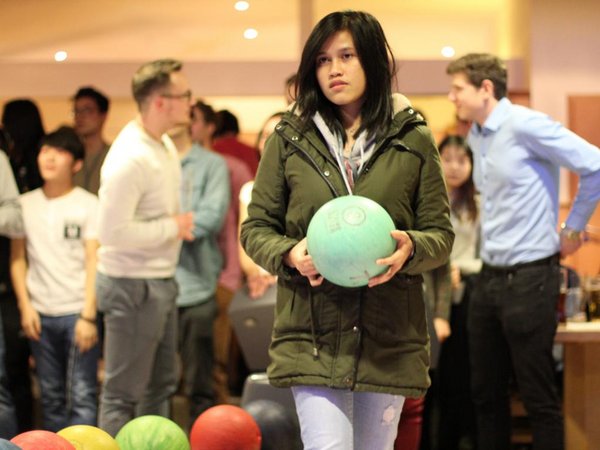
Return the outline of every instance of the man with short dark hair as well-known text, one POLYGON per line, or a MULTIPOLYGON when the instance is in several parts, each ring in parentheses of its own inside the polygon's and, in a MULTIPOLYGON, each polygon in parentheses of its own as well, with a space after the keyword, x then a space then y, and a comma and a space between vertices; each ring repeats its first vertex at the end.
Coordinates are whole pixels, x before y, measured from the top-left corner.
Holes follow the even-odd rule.
POLYGON ((103 137, 103 129, 108 113, 110 101, 105 95, 93 87, 87 86, 79 89, 73 98, 73 107, 74 127, 85 147, 85 156, 82 169, 74 175, 75 184, 97 195, 100 181, 100 170, 110 146, 103 137))
POLYGON ((99 224, 100 245, 97 282, 98 305, 105 317, 105 374, 99 414, 99 426, 114 436, 133 416, 149 414, 168 415, 164 407, 177 388, 176 354, 177 350, 177 311, 175 302, 178 291, 174 276, 182 240, 193 240, 193 213, 180 213, 181 170, 177 151, 172 141, 165 133, 173 127, 189 125, 191 92, 180 61, 164 59, 143 64, 133 76, 132 89, 139 111, 138 117, 127 124, 116 138, 105 160, 101 173, 99 224))
POLYGON ((45 429, 55 432, 72 425, 95 425, 97 418, 97 364, 100 352, 97 334, 95 284, 97 241, 96 229, 98 200, 96 196, 73 184, 73 176, 81 167, 84 154, 83 144, 71 127, 61 127, 42 138, 38 161, 41 176, 44 182, 42 187, 21 195, 20 200, 23 213, 24 231, 11 236, 11 275, 21 317, 21 326, 30 343, 40 387, 43 423, 45 429))
POLYGON ((555 378, 552 351, 557 322, 556 305, 559 295, 559 259, 576 251, 583 242, 583 231, 600 198, 600 153, 597 148, 541 113, 513 104, 506 98, 507 72, 504 63, 497 57, 487 54, 469 54, 449 64, 447 72, 451 77, 450 100, 455 104, 459 119, 474 121, 467 138, 474 154, 474 181, 481 195, 481 258, 483 262, 479 283, 471 298, 468 321, 473 397, 476 409, 479 448, 489 450, 510 448, 509 377, 513 371, 532 426, 534 448, 548 450, 564 448, 563 422, 555 378), (580 178, 580 186, 569 215, 561 232, 557 232, 559 167, 576 172, 580 178))

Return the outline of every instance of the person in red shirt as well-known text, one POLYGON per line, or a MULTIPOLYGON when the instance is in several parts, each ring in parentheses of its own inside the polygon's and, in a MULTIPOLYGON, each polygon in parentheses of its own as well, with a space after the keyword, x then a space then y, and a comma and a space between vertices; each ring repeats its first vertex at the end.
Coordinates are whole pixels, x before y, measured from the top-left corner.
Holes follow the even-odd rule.
POLYGON ((217 128, 214 135, 213 149, 223 155, 229 155, 238 158, 246 164, 254 179, 258 167, 259 159, 259 154, 257 149, 242 142, 238 139, 239 131, 239 125, 236 116, 227 110, 222 110, 217 113, 217 128))

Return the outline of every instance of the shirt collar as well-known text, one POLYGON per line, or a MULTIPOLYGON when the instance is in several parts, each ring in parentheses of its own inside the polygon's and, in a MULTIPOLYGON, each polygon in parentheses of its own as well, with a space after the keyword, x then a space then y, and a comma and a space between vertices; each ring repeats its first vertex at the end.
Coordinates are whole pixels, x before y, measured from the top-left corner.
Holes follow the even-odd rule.
POLYGON ((492 111, 484 123, 482 127, 474 123, 473 131, 477 134, 486 134, 497 131, 505 120, 507 120, 510 114, 510 111, 512 104, 508 98, 503 97, 497 104, 492 111))
POLYGON ((199 144, 194 142, 191 147, 189 151, 187 153, 181 160, 182 164, 185 164, 192 161, 198 160, 201 152, 202 148, 199 144))

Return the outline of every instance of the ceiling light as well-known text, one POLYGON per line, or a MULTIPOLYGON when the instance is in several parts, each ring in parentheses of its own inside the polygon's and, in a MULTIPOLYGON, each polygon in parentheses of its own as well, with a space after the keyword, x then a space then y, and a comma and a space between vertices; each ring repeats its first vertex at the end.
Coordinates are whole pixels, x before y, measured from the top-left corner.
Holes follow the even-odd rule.
POLYGON ((61 62, 66 60, 68 56, 67 52, 62 50, 58 51, 54 54, 54 58, 56 62, 61 62))
POLYGON ((237 1, 234 6, 234 8, 238 11, 245 11, 249 9, 249 2, 245 1, 237 1))
POLYGON ((441 51, 442 56, 447 57, 445 58, 450 58, 454 57, 455 53, 455 49, 451 46, 446 46, 442 48, 441 51))
POLYGON ((249 28, 244 31, 244 38, 249 40, 254 39, 258 36, 258 31, 255 29, 253 28, 249 28))

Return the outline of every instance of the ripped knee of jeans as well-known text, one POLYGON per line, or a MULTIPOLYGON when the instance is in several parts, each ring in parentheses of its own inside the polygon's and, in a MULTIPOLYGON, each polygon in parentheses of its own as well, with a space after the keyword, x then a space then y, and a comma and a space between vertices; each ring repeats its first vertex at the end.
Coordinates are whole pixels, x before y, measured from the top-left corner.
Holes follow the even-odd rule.
POLYGON ((394 424, 394 420, 396 416, 397 412, 397 407, 396 409, 393 405, 389 405, 383 412, 382 419, 382 424, 386 425, 390 425, 394 424))

